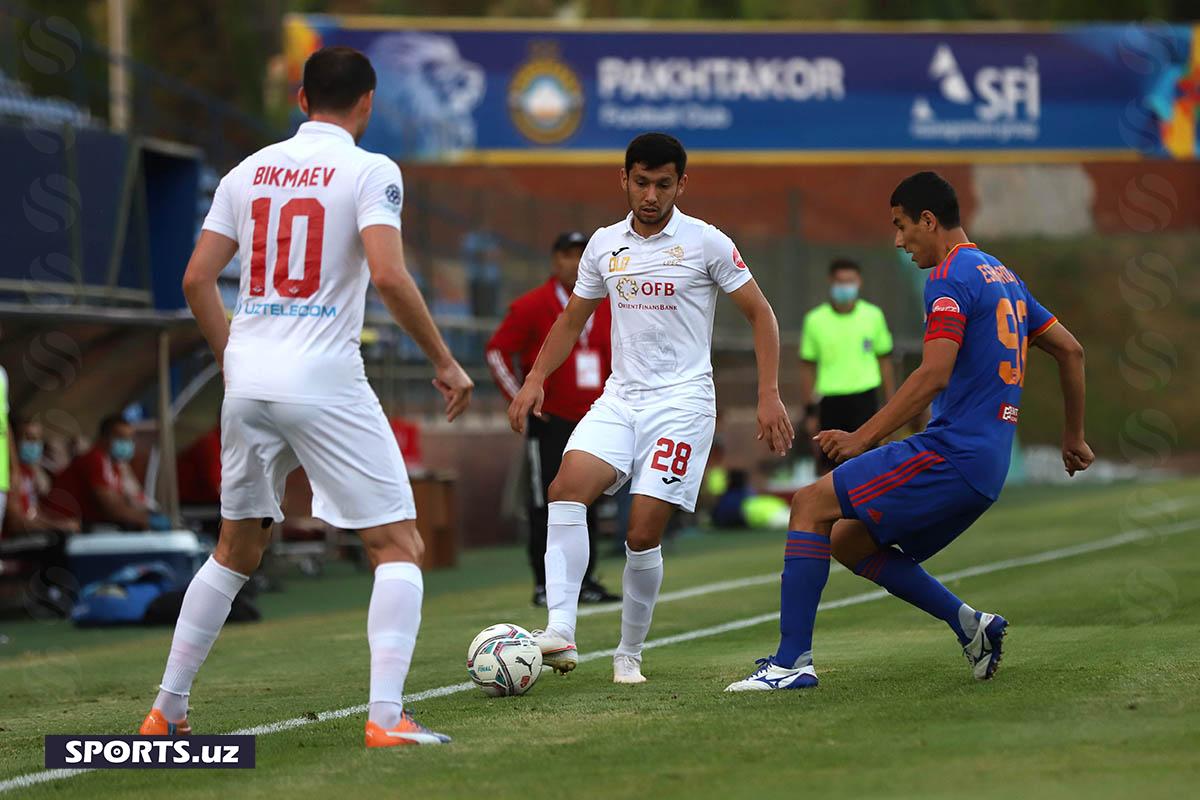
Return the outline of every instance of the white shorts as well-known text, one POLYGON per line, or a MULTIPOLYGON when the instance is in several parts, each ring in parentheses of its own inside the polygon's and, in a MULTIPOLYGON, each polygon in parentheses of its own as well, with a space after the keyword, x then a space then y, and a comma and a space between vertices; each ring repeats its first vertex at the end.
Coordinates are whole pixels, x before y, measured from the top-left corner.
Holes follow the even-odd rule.
POLYGON ((611 465, 618 473, 617 481, 605 491, 612 495, 631 479, 631 493, 651 496, 675 505, 689 512, 694 511, 715 431, 715 417, 693 411, 683 411, 667 403, 636 409, 629 408, 618 398, 604 393, 593 405, 576 427, 564 451, 579 450, 593 455, 611 465))
POLYGON ((283 521, 280 505, 286 477, 296 466, 303 466, 313 490, 312 515, 339 528, 355 530, 416 518, 414 498, 399 446, 378 401, 374 397, 360 404, 331 407, 226 397, 221 411, 222 468, 221 517, 233 520, 264 518, 283 521))

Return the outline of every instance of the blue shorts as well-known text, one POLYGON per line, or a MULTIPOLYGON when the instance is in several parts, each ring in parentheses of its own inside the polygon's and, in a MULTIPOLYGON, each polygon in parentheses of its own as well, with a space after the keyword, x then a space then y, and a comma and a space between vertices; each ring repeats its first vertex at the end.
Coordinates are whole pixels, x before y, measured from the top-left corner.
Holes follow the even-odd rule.
POLYGON ((917 561, 922 561, 939 552, 963 532, 990 507, 993 501, 970 486, 952 464, 927 446, 918 435, 864 453, 838 466, 833 473, 833 482, 844 518, 861 520, 880 547, 896 545, 917 561))

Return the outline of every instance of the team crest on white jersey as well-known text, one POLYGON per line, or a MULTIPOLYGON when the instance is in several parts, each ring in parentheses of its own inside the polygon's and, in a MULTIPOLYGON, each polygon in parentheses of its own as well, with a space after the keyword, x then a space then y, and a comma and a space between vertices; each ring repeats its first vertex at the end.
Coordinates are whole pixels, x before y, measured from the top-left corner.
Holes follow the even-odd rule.
POLYGON ((675 245, 664 250, 667 257, 663 264, 666 266, 680 266, 685 255, 685 251, 682 245, 675 245))
POLYGON ((628 302, 639 293, 637 282, 634 278, 626 276, 619 279, 616 285, 616 290, 620 297, 628 302))

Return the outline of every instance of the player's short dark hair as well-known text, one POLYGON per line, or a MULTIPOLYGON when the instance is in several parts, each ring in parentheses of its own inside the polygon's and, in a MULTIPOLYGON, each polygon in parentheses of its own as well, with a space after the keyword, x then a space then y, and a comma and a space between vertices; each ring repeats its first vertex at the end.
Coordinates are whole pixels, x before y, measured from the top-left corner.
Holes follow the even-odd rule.
POLYGON ((323 47, 311 54, 305 62, 303 73, 303 88, 308 101, 309 111, 340 112, 349 110, 362 96, 376 87, 376 73, 368 58, 358 50, 343 46, 323 47))
POLYGON ((667 164, 674 164, 680 178, 686 170, 687 156, 685 149, 679 140, 669 134, 658 132, 648 132, 638 136, 631 141, 627 148, 625 156, 625 171, 630 172, 635 164, 642 164, 648 169, 654 169, 667 164))
POLYGON ((118 425, 128 424, 126 419, 119 414, 112 414, 104 417, 99 424, 99 434, 100 438, 110 438, 118 425))
POLYGON ((829 270, 829 274, 831 277, 839 271, 844 270, 851 270, 861 275, 861 270, 860 265, 856 262, 847 258, 836 258, 830 263, 829 270))
POLYGON ((890 199, 890 206, 902 208, 906 215, 916 221, 924 211, 930 211, 944 228, 954 228, 960 226, 960 212, 956 193, 952 185, 935 172, 923 171, 912 175, 902 181, 893 192, 890 199))

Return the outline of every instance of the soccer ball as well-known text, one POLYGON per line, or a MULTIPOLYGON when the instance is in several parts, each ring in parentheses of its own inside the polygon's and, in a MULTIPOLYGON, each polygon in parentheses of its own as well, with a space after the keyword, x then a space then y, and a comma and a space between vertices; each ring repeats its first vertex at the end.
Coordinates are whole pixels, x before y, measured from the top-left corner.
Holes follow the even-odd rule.
POLYGON ((495 624, 481 631, 470 644, 467 655, 467 670, 472 680, 485 694, 495 697, 521 695, 528 691, 538 679, 542 668, 542 653, 529 632, 518 626, 507 624, 495 624))

